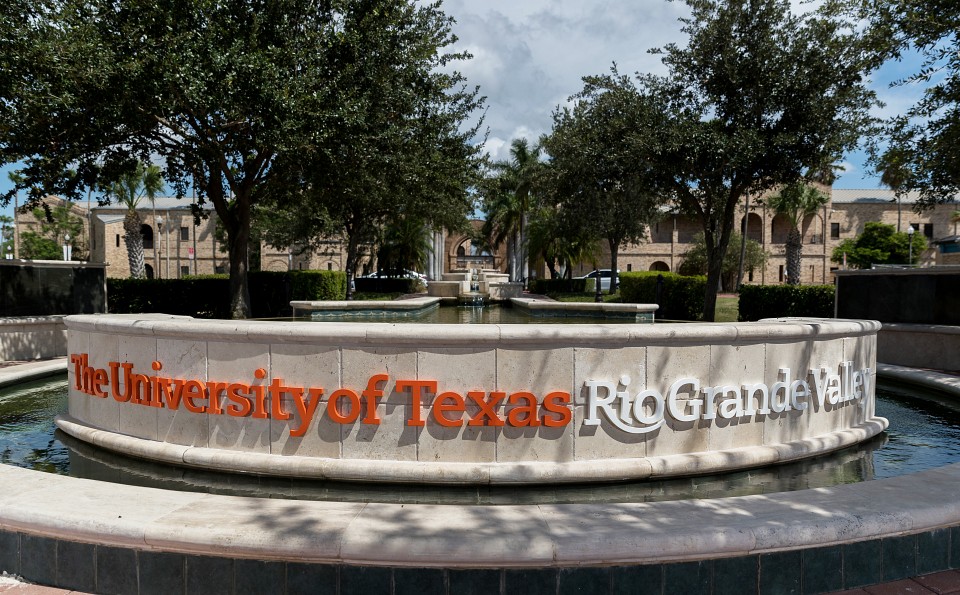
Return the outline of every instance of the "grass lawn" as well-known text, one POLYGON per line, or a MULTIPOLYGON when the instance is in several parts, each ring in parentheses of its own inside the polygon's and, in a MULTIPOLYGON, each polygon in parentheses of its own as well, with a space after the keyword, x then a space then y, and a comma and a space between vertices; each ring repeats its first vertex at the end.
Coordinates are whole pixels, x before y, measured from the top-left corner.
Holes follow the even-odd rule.
MULTIPOLYGON (((595 302, 595 293, 552 293, 547 296, 561 302, 595 302)), ((619 303, 620 299, 619 292, 613 295, 603 292, 601 295, 603 302, 610 303, 619 303)))
MULTIPOLYGON (((736 322, 738 319, 738 296, 718 296, 717 300, 715 316, 717 322, 736 322)), ((557 294, 550 294, 549 297, 562 302, 594 302, 595 297, 593 293, 559 293, 557 294)), ((619 303, 619 293, 611 296, 606 293, 602 293, 603 302, 612 303, 619 303)))
POLYGON ((736 322, 738 319, 738 296, 718 296, 716 305, 715 318, 716 322, 736 322))

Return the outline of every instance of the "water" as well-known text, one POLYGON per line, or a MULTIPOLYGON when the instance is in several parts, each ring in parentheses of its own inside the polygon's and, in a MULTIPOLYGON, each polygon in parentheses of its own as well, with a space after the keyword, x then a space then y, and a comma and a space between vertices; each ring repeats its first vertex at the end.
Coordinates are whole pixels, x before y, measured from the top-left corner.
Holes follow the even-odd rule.
POLYGON ((960 461, 960 410, 946 402, 886 391, 878 391, 877 412, 891 421, 888 431, 863 444, 817 458, 791 464, 719 475, 660 481, 638 481, 626 483, 506 487, 488 486, 393 486, 285 479, 200 471, 136 460, 87 445, 55 430, 52 418, 66 409, 66 379, 31 383, 0 391, 0 462, 36 470, 120 483, 177 490, 260 497, 365 502, 468 504, 490 505, 536 503, 638 502, 697 498, 702 499, 797 490, 894 477, 960 461))
POLYGON ((604 316, 577 315, 553 313, 549 315, 532 316, 520 309, 494 305, 485 306, 435 307, 410 312, 384 310, 368 311, 318 311, 309 316, 299 316, 281 319, 288 321, 322 322, 327 321, 350 321, 404 323, 453 324, 612 324, 651 322, 648 315, 619 315, 611 314, 604 316))

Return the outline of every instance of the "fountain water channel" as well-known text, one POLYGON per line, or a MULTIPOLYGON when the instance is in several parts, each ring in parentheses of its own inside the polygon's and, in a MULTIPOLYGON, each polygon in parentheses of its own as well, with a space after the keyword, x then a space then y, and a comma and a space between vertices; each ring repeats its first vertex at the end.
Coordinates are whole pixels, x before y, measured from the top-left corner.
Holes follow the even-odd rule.
MULTIPOLYGON (((433 485, 435 491, 494 490, 525 485, 608 483, 614 493, 629 481, 736 474, 767 466, 815 465, 823 454, 876 443, 888 422, 875 411, 877 322, 834 320, 785 320, 737 324, 426 325, 422 324, 205 321, 156 315, 68 317, 68 412, 57 419, 61 430, 92 447, 175 466, 269 477, 264 481, 338 480, 433 485)), ((196 576, 231 590, 261 580, 293 593, 322 584, 332 592, 533 592, 593 591, 722 592, 734 582, 740 592, 826 592, 950 567, 960 546, 960 512, 951 504, 960 468, 954 464, 887 479, 797 491, 656 502, 635 498, 453 503, 338 499, 327 501, 264 499, 109 484, 0 465, 0 567, 45 583, 92 591, 109 590, 100 583, 131 575, 141 588, 170 578, 180 592, 200 592, 196 576), (92 578, 35 564, 48 551, 88 553, 99 569, 92 578)))

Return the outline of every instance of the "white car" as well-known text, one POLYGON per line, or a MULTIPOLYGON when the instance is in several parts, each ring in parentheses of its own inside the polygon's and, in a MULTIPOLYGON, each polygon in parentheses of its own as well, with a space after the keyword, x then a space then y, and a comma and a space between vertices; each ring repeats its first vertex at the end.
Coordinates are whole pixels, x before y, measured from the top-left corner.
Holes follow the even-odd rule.
POLYGON ((374 272, 363 276, 363 278, 402 278, 419 279, 425 286, 428 281, 426 275, 418 272, 404 269, 401 275, 396 274, 392 271, 386 269, 381 271, 374 271, 374 272))
MULTIPOLYGON (((598 269, 600 270, 595 270, 581 277, 575 277, 578 279, 596 279, 599 275, 600 279, 600 287, 601 291, 609 291, 612 276, 611 273, 611 269, 598 269)), ((619 288, 619 269, 617 272, 617 285, 619 288)))

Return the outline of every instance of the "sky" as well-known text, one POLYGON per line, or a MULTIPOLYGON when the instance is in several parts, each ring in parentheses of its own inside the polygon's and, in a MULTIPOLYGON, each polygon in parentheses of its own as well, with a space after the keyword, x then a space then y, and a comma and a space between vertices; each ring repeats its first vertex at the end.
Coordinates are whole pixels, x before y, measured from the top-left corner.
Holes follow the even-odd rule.
MULTIPOLYGON (((455 19, 454 32, 459 39, 455 49, 469 51, 474 58, 457 66, 471 85, 479 85, 481 94, 486 96, 485 126, 488 131, 484 149, 495 159, 507 159, 511 139, 523 137, 533 142, 550 130, 553 111, 581 89, 583 76, 606 73, 615 61, 622 74, 641 73, 666 74, 659 56, 648 53, 648 49, 674 43, 682 46, 686 43, 678 18, 689 13, 684 2, 661 0, 445 0, 441 8, 455 19)), ((891 88, 889 84, 919 70, 920 60, 914 56, 897 63, 889 63, 873 75, 870 85, 886 105, 875 112, 877 116, 888 117, 902 112, 920 97, 922 88, 903 86, 891 88)), ((833 186, 848 189, 880 189, 879 177, 866 169, 864 152, 856 151, 846 156, 841 165, 845 168, 833 186)), ((12 187, 6 174, 14 166, 0 167, 0 192, 12 187)), ((796 10, 808 10, 810 5, 793 0, 796 10)), ((11 205, 0 210, 3 214, 12 215, 11 205)))

